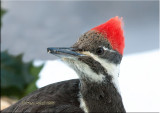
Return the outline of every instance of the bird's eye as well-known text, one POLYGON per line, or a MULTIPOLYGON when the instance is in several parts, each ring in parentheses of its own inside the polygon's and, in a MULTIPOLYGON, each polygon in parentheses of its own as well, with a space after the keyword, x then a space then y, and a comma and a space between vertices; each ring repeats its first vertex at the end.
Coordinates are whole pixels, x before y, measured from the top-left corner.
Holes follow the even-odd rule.
POLYGON ((104 53, 104 49, 100 47, 96 49, 96 53, 99 55, 102 55, 104 53))

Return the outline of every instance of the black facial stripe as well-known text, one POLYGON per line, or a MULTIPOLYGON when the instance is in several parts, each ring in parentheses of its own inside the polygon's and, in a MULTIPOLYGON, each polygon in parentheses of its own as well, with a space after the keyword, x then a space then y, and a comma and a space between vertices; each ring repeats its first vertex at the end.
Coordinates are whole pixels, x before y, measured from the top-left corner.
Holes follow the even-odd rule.
POLYGON ((100 56, 101 58, 106 59, 110 62, 116 64, 120 64, 122 58, 122 54, 121 56, 117 51, 113 52, 106 50, 105 50, 104 54, 100 56))
POLYGON ((109 81, 111 81, 112 77, 111 79, 111 76, 109 76, 106 69, 98 62, 91 57, 87 56, 88 57, 85 56, 83 57, 78 58, 78 60, 88 65, 93 71, 94 72, 97 74, 101 74, 105 75, 106 79, 109 81))

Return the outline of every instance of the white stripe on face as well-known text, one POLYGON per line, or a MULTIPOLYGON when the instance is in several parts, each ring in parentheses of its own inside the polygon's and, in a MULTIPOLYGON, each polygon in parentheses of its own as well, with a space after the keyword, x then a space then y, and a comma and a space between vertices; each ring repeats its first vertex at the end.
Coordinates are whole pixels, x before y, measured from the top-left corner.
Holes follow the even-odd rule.
POLYGON ((119 82, 118 84, 119 67, 120 68, 119 64, 110 63, 110 62, 106 60, 108 59, 103 60, 105 59, 100 58, 96 55, 94 55, 94 54, 89 52, 88 50, 87 52, 83 52, 81 53, 87 55, 91 57, 102 65, 104 69, 106 69, 108 74, 111 76, 112 76, 112 81, 114 85, 120 94, 119 82))
POLYGON ((113 50, 109 49, 104 46, 103 45, 103 49, 111 52, 116 52, 113 50))
POLYGON ((62 60, 65 62, 75 70, 79 76, 79 77, 83 79, 83 78, 86 79, 87 79, 94 82, 98 83, 102 83, 105 78, 106 77, 102 74, 98 74, 93 71, 88 65, 80 61, 68 58, 63 58, 62 60))

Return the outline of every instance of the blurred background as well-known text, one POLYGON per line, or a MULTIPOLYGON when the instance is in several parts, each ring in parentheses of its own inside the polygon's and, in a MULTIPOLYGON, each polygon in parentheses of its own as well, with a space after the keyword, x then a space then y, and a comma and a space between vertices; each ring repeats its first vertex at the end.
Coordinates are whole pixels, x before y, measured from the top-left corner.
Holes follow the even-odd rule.
POLYGON ((160 85, 160 75, 159 66, 160 62, 159 41, 159 0, 155 0, 153 1, 2 1, 1 6, 1 55, 1 100, 8 106, 29 93, 48 84, 69 79, 78 78, 75 72, 51 54, 47 54, 46 47, 68 47, 75 43, 80 35, 94 27, 105 22, 111 18, 117 16, 123 17, 124 23, 125 46, 124 55, 121 66, 121 70, 119 79, 122 96, 126 110, 129 112, 155 112, 160 111, 160 91, 158 90, 160 85))

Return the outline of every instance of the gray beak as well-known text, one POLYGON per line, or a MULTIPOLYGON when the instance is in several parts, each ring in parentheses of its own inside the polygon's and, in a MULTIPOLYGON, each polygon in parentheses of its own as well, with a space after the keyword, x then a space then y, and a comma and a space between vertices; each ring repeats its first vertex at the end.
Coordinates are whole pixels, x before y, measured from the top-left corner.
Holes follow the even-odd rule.
POLYGON ((61 48, 49 47, 48 49, 47 47, 47 52, 57 56, 60 57, 71 57, 82 56, 86 56, 82 54, 81 54, 75 51, 77 50, 73 48, 61 48))

